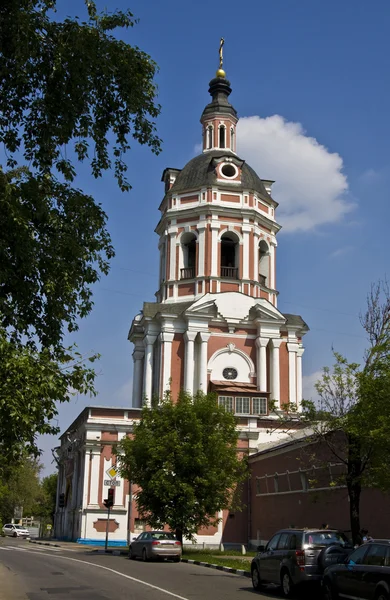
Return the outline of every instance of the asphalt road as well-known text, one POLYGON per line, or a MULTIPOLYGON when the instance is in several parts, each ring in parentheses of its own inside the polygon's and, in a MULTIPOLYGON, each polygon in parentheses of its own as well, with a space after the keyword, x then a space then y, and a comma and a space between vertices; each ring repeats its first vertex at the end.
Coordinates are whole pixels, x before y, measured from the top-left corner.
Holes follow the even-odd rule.
MULTIPOLYGON (((254 592, 250 579, 244 577, 185 563, 129 561, 126 557, 107 555, 96 555, 85 549, 72 551, 42 546, 36 546, 22 540, 7 538, 2 538, 0 548, 0 600, 174 600, 254 600, 277 599, 281 598, 277 588, 268 588, 262 593, 254 592)), ((319 592, 302 594, 297 595, 297 600, 319 599, 319 592)))

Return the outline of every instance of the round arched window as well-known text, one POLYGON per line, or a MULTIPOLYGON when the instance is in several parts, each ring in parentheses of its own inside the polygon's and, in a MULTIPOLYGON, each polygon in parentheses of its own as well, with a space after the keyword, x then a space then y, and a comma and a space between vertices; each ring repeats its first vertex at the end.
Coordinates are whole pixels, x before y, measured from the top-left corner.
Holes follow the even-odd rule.
POLYGON ((235 368, 231 367, 224 368, 222 373, 224 378, 228 380, 233 380, 237 378, 238 374, 237 370, 235 368))
POLYGON ((223 177, 228 178, 233 178, 237 176, 238 171, 235 165, 234 165, 230 163, 226 163, 221 166, 221 173, 223 177))

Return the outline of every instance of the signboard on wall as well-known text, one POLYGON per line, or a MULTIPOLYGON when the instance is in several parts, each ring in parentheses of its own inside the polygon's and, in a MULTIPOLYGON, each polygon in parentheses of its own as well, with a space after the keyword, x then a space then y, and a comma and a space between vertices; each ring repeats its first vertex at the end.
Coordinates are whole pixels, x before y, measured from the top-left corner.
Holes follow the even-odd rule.
POLYGON ((120 481, 112 480, 104 480, 104 486, 113 487, 119 487, 120 485, 120 481))

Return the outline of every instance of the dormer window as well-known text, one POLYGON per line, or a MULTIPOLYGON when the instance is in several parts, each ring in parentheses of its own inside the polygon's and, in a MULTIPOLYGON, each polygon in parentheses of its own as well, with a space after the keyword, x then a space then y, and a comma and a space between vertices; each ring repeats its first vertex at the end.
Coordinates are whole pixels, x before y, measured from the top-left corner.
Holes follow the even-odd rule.
POLYGON ((225 126, 221 125, 219 128, 219 148, 220 148, 224 149, 226 146, 226 130, 225 126))
POLYGON ((220 169, 220 172, 223 178, 229 179, 233 179, 237 177, 238 173, 238 169, 237 168, 234 164, 230 163, 223 163, 220 169))

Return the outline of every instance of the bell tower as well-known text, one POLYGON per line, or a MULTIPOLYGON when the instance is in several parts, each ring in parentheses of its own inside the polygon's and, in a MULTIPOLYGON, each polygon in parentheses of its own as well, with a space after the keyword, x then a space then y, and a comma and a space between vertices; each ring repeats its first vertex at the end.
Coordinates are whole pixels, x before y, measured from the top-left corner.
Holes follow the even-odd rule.
POLYGON ((299 407, 302 397, 302 339, 308 328, 300 316, 281 313, 277 308, 276 265, 277 234, 281 228, 276 219, 277 203, 271 195, 272 180, 260 178, 236 151, 237 112, 229 100, 232 89, 224 71, 221 40, 219 69, 209 85, 211 100, 204 109, 201 117, 203 152, 191 160, 181 169, 168 168, 163 171, 164 195, 159 207, 160 219, 155 230, 159 239, 159 279, 155 302, 146 302, 132 323, 128 338, 134 344, 133 407, 150 402, 153 395, 162 396, 167 389, 175 399, 182 388, 190 393, 216 391, 220 404, 236 414, 249 448, 254 451, 262 441, 270 420, 287 402, 299 407))

